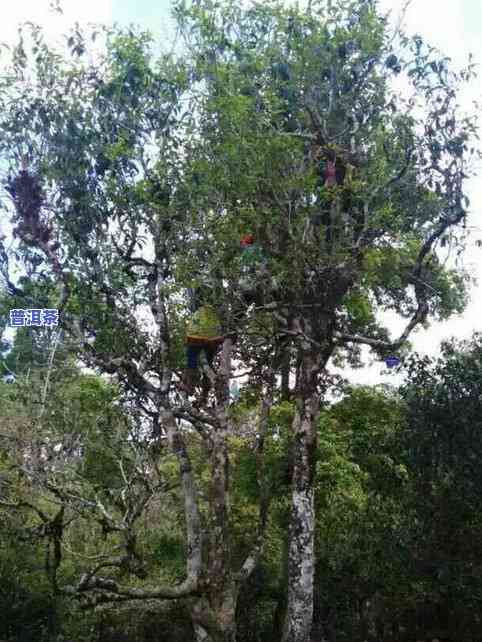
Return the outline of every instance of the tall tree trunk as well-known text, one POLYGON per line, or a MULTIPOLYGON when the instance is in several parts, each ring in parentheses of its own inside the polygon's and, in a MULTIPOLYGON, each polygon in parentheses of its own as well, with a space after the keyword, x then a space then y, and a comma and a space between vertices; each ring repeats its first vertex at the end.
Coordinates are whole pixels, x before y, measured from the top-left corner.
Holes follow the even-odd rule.
MULTIPOLYGON (((228 444, 228 438, 231 433, 229 410, 229 382, 231 370, 231 360, 232 340, 228 338, 224 342, 217 374, 208 371, 216 396, 216 421, 206 444, 209 455, 211 475, 209 497, 209 534, 205 541, 207 545, 200 596, 191 602, 191 616, 194 628, 196 642, 236 642, 237 629, 236 624, 236 609, 240 589, 256 567, 261 553, 268 513, 269 496, 262 479, 258 478, 260 494, 259 522, 256 536, 250 551, 240 569, 235 572, 232 563, 232 554, 230 534, 230 462, 228 444)), ((262 401, 261 406, 256 453, 257 465, 260 473, 263 467, 263 446, 268 427, 269 415, 273 402, 274 374, 262 401)))
POLYGON ((229 464, 226 440, 220 435, 214 435, 211 459, 211 468, 212 474, 210 500, 210 531, 203 585, 205 589, 202 596, 193 603, 191 613, 196 642, 236 642, 236 622, 235 618, 238 592, 231 568, 231 556, 228 521, 229 517, 228 476, 229 464))
POLYGON ((236 642, 236 623, 235 619, 238 590, 231 563, 230 518, 230 491, 229 470, 230 466, 228 446, 229 426, 228 410, 229 406, 229 381, 231 369, 231 361, 232 339, 226 339, 223 345, 219 369, 216 375, 209 373, 216 395, 216 423, 211 434, 209 448, 211 475, 209 497, 209 532, 207 544, 206 566, 204 570, 204 580, 205 592, 201 598, 194 602, 191 613, 196 636, 196 642, 236 642))
POLYGON ((293 473, 291 519, 290 525, 288 602, 282 642, 309 642, 313 618, 314 558, 314 534, 315 524, 314 501, 314 481, 317 423, 319 412, 319 398, 316 389, 316 375, 318 371, 318 363, 312 354, 305 350, 300 365, 300 376, 296 393, 296 409, 293 424, 294 439, 293 448, 294 461, 293 473))
POLYGON ((224 596, 216 596, 213 605, 207 597, 201 598, 194 603, 191 612, 195 635, 196 642, 236 642, 236 626, 235 615, 237 598, 237 594, 233 584, 232 590, 227 590, 224 596))

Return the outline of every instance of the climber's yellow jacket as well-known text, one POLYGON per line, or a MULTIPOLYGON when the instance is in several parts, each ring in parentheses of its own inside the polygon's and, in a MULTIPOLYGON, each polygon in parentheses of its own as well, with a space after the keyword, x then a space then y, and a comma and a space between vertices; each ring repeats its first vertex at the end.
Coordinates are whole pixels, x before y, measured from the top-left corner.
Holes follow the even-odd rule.
POLYGON ((220 320, 214 308, 208 305, 202 306, 193 314, 188 323, 186 331, 186 341, 188 345, 195 345, 216 344, 221 343, 224 339, 221 333, 222 331, 220 320))

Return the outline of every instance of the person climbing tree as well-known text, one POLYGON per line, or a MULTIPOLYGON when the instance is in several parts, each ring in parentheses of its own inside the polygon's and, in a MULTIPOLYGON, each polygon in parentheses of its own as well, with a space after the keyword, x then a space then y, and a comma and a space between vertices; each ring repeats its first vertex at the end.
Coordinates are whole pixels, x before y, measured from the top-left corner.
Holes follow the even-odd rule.
POLYGON ((258 306, 262 304, 262 286, 260 279, 266 259, 262 249, 255 241, 255 237, 251 234, 247 234, 241 238, 240 243, 242 251, 240 259, 241 263, 241 277, 239 283, 243 298, 243 302, 248 306, 255 302, 258 306))
MULTIPOLYGON (((199 378, 199 359, 202 352, 204 352, 209 367, 212 367, 215 355, 220 345, 224 340, 224 336, 221 333, 221 324, 215 309, 209 305, 201 305, 192 315, 188 323, 186 330, 186 351, 187 367, 185 371, 184 382, 185 389, 189 394, 193 394, 195 386, 199 378)), ((209 390, 209 381, 205 376, 202 381, 203 389, 203 398, 205 398, 209 390)))
POLYGON ((336 173, 337 171, 336 160, 333 154, 333 156, 327 160, 326 165, 324 169, 324 187, 332 187, 338 184, 336 173))
MULTIPOLYGON (((352 208, 352 184, 355 167, 355 161, 349 153, 338 146, 333 146, 328 148, 320 148, 315 158, 319 163, 317 172, 320 179, 320 183, 323 188, 323 194, 320 200, 321 212, 312 216, 310 220, 314 237, 319 240, 319 228, 322 224, 325 228, 325 242, 331 250, 335 239, 340 237, 348 222, 352 208), (339 193, 336 188, 341 188, 339 193)), ((308 237, 309 228, 305 234, 305 241, 308 237)))

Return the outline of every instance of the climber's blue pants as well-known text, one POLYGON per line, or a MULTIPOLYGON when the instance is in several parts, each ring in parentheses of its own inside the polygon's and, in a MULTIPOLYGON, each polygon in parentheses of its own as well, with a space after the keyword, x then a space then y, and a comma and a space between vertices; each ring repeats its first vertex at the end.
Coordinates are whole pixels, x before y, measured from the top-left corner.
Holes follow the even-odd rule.
POLYGON ((209 366, 212 367, 217 348, 208 347, 200 345, 188 345, 186 350, 187 360, 187 367, 191 369, 197 369, 199 362, 199 356, 201 351, 205 351, 207 361, 209 366))

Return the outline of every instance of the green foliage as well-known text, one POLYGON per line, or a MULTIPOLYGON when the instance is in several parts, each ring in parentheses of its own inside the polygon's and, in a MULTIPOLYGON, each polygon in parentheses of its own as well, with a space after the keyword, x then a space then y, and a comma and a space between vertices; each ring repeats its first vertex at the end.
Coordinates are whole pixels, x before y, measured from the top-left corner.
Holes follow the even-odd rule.
MULTIPOLYGON (((239 568, 254 543, 263 481, 271 500, 263 559, 242 597, 240 634, 254 640, 253 619, 266 639, 283 602, 292 464, 290 454, 295 404, 286 402, 273 407, 262 464, 255 458, 254 431, 242 429, 258 405, 264 379, 273 374, 273 356, 280 347, 299 349, 299 336, 283 333, 279 313, 298 317, 314 330, 309 340, 319 356, 358 361, 358 348, 340 337, 356 333, 374 339, 389 339, 378 312, 389 309, 420 322, 461 311, 466 301, 467 275, 449 269, 434 255, 437 242, 463 246, 463 224, 469 204, 462 188, 474 156, 475 121, 458 113, 457 92, 474 76, 472 67, 455 75, 441 56, 418 37, 393 39, 374 1, 311 2, 311 14, 275 0, 244 7, 237 0, 202 1, 173 5, 184 46, 179 58, 167 53, 154 61, 150 35, 131 30, 102 28, 106 46, 92 64, 87 36, 74 28, 65 58, 46 45, 39 27, 24 27, 10 61, 13 76, 0 78, 0 156, 13 176, 25 162, 41 183, 44 199, 39 216, 60 246, 26 242, 16 230, 15 246, 26 271, 19 291, 2 298, 0 312, 3 326, 10 303, 49 304, 69 289, 61 320, 77 342, 74 349, 65 338, 47 379, 46 368, 51 336, 20 330, 5 363, 22 376, 16 391, 0 390, 9 447, 2 446, 2 497, 32 500, 43 512, 26 507, 25 526, 39 535, 61 500, 68 508, 65 556, 58 574, 74 585, 82 573, 119 549, 148 566, 144 575, 126 563, 102 566, 98 570, 129 585, 184 580, 186 548, 178 463, 165 445, 159 404, 173 403, 180 423, 191 410, 179 389, 178 367, 183 365, 187 314, 185 287, 195 287, 204 303, 213 305, 222 329, 236 327, 235 359, 251 371, 240 401, 227 411, 231 433, 224 438, 231 465, 225 527, 232 573, 239 568), (253 233, 264 261, 252 280, 263 310, 241 315, 243 264, 238 240, 253 233), (48 453, 37 477, 16 469, 30 447, 48 453), (108 374, 119 374, 117 387, 77 371, 76 357, 108 374), (345 167, 345 182, 329 188, 324 177, 332 153, 345 167), (400 98, 390 82, 401 73, 418 100, 400 98), (152 426, 162 433, 153 445, 152 426), (147 321, 157 323, 155 335, 147 321)), ((464 538, 481 535, 476 501, 480 490, 471 448, 477 437, 478 361, 446 354, 449 361, 433 374, 425 365, 412 368, 417 385, 404 391, 404 402, 386 389, 354 389, 320 417, 316 472, 317 611, 335 613, 338 640, 369 639, 377 620, 367 603, 380 603, 397 620, 435 590, 435 575, 420 568, 431 556, 413 540, 428 531, 428 546, 440 546, 439 585, 477 601, 479 584, 470 585, 450 557, 449 543, 456 543, 458 555, 480 557, 477 544, 463 546, 464 538), (434 512, 443 524, 442 535, 429 525, 434 512)), ((213 481, 222 471, 212 469, 212 443, 206 437, 218 407, 204 404, 192 424, 202 437, 184 430, 200 493, 200 510, 207 546, 221 534, 211 529, 213 481)), ((35 622, 47 608, 34 579, 30 594, 12 566, 5 571, 5 584, 18 602, 5 598, 5 610, 18 619, 18 603, 40 607, 35 622)), ((152 635, 148 623, 128 626, 132 611, 117 609, 114 619, 90 616, 104 642, 115 637, 114 622, 138 637, 152 635)), ((179 640, 191 633, 169 621, 168 611, 156 625, 156 636, 179 640)), ((76 612, 70 623, 70 639, 89 638, 76 612)), ((2 275, 10 257, 1 241, 2 275)), ((14 223, 23 222, 17 198, 14 223)), ((29 568, 37 561, 19 549, 29 568)), ((177 603, 171 613, 188 618, 177 603)))
POLYGON ((43 567, 43 551, 41 546, 26 539, 20 523, 12 523, 4 520, 0 528, 0 607, 2 615, 0 623, 0 634, 3 639, 17 639, 23 642, 32 642, 36 640, 46 642, 55 634, 58 624, 55 599, 52 595, 43 567))
POLYGON ((149 547, 149 556, 156 565, 161 569, 165 578, 177 581, 183 577, 185 564, 185 552, 181 534, 175 536, 171 533, 161 531, 154 537, 150 538, 149 547))

